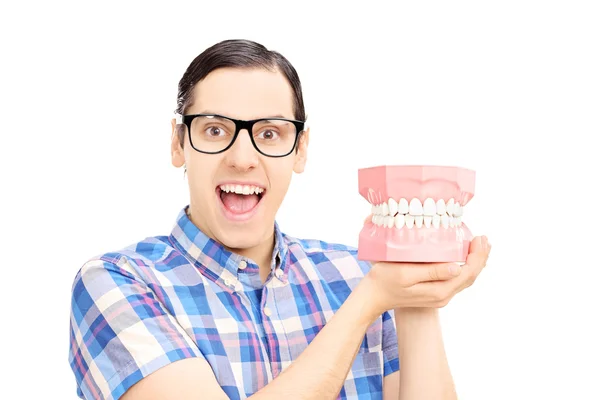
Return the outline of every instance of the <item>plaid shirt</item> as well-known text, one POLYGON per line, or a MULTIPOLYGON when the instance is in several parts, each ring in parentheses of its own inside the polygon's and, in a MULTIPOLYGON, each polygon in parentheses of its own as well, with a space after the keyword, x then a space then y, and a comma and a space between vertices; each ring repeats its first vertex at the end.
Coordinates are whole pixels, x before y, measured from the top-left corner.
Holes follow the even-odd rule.
MULTIPOLYGON (((87 261, 76 275, 72 290, 69 361, 76 379, 78 397, 92 399, 118 399, 131 386, 154 371, 174 361, 190 357, 204 357, 210 365, 221 387, 231 399, 243 399, 255 393, 275 378, 300 355, 339 308, 370 267, 368 263, 357 260, 357 250, 346 246, 314 240, 301 240, 283 234, 275 223, 276 244, 273 251, 271 274, 264 285, 260 280, 258 264, 226 250, 199 230, 189 219, 184 208, 180 212, 170 235, 146 238, 119 251, 102 254, 87 261)), ((386 312, 369 327, 340 394, 340 399, 381 399, 383 377, 399 369, 397 341, 392 313, 386 312)))

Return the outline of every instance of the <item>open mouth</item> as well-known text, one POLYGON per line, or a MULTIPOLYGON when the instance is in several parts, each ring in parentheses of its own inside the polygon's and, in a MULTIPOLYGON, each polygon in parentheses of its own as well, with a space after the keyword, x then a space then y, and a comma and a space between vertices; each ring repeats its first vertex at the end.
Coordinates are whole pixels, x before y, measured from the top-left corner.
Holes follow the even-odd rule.
POLYGON ((238 220, 250 218, 256 211, 267 190, 261 186, 253 185, 231 184, 224 184, 216 187, 216 193, 220 200, 223 209, 227 217, 238 220))

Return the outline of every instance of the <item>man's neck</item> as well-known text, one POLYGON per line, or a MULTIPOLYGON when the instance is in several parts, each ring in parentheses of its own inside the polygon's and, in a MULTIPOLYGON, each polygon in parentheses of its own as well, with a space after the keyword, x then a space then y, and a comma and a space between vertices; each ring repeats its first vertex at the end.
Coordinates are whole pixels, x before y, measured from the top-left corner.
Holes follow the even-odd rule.
MULTIPOLYGON (((225 245, 222 246, 229 251, 240 255, 256 262, 259 267, 259 273, 261 281, 264 285, 271 271, 271 267, 272 255, 275 244, 275 236, 273 231, 269 238, 255 247, 244 249, 238 249, 230 248, 225 245)), ((188 218, 198 227, 201 225, 195 221, 188 208, 186 211, 188 218)), ((212 237, 209 233, 202 231, 206 234, 212 237)), ((214 237, 211 239, 218 241, 214 237)))

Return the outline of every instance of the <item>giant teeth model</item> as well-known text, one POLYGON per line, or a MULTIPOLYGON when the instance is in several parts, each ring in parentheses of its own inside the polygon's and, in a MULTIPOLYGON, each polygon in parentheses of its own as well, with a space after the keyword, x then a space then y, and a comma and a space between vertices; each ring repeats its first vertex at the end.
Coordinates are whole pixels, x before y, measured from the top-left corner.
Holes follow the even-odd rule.
POLYGON ((464 208, 474 196, 475 180, 475 171, 459 167, 435 166, 397 165, 399 166, 381 166, 359 169, 358 176, 359 192, 371 205, 371 220, 366 222, 360 233, 358 248, 358 258, 362 260, 375 261, 410 262, 465 262, 473 235, 462 220, 464 208))

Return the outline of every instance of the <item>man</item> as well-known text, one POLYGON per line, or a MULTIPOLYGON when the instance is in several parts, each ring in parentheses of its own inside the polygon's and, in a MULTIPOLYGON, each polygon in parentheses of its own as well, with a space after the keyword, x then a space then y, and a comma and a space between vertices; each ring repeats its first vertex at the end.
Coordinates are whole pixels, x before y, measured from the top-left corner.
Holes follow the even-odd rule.
POLYGON ((448 264, 359 263, 356 250, 343 245, 293 238, 281 232, 274 219, 287 191, 293 173, 302 173, 306 162, 309 136, 298 74, 285 58, 252 41, 232 40, 213 45, 193 61, 180 81, 177 115, 172 122, 172 162, 175 167, 186 167, 190 191, 190 205, 181 210, 170 235, 147 238, 124 249, 91 258, 78 272, 73 287, 70 362, 76 377, 79 397, 118 399, 360 399, 456 399, 453 384, 444 352, 437 312, 458 292, 472 283, 486 262, 490 249, 484 237, 473 240, 468 261, 461 269, 448 264))

